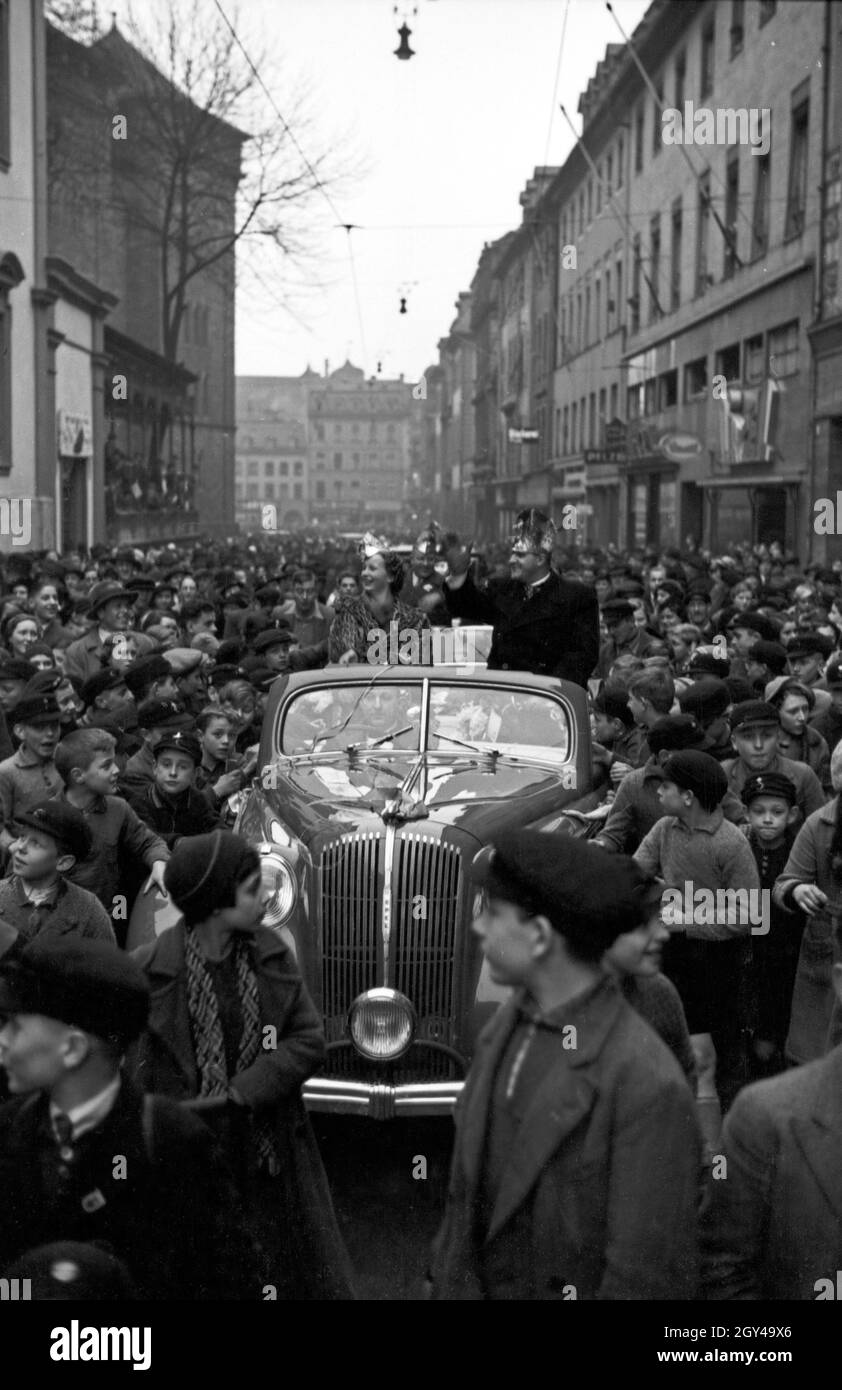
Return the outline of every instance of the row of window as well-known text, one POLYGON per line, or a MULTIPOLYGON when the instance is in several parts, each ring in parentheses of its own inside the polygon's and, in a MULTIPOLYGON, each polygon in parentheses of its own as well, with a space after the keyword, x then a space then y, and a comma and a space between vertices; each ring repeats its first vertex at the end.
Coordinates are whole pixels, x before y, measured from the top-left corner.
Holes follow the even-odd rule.
MULTIPOLYGON (((684 210, 681 196, 672 203, 668 221, 670 244, 668 265, 664 264, 662 233, 663 214, 657 212, 650 220, 647 248, 640 233, 633 237, 628 321, 631 334, 639 332, 644 322, 653 323, 681 306, 684 227, 684 210)), ((567 295, 561 303, 559 317, 559 359, 560 363, 620 328, 622 320, 622 260, 610 254, 589 283, 567 295)), ((697 203, 694 295, 699 298, 716 281, 711 245, 711 221, 717 219, 722 249, 721 278, 731 279, 746 249, 739 223, 740 154, 735 149, 727 160, 723 219, 715 210, 709 169, 700 177, 697 203)), ((809 98, 803 95, 803 85, 793 94, 790 140, 790 159, 784 231, 785 241, 801 234, 805 224, 809 127, 809 98)), ((748 259, 754 261, 767 255, 769 240, 769 213, 771 194, 771 151, 749 159, 754 171, 753 208, 748 259)))
MULTIPOLYGON (((799 369, 799 322, 794 320, 720 349, 713 357, 713 375, 709 371, 709 359, 705 356, 686 363, 682 369, 684 403, 698 400, 709 393, 715 376, 724 377, 726 382, 756 385, 772 374, 779 379, 795 375, 799 369)), ((603 388, 555 411, 556 453, 563 457, 602 444, 604 424, 618 417, 619 385, 614 382, 609 389, 603 388)), ((626 409, 628 421, 661 413, 679 403, 679 370, 674 368, 627 388, 626 409)))
MULTIPOLYGON (((283 477, 290 476, 290 463, 286 460, 274 461, 266 460, 263 464, 263 475, 269 477, 277 475, 283 477)), ((246 472, 248 477, 257 477, 260 472, 260 460, 247 460, 246 465, 246 472)), ((300 460, 295 460, 292 465, 292 475, 301 478, 304 474, 304 463, 300 460)), ((242 472, 242 459, 239 466, 242 472)))
MULTIPOLYGON (((394 467, 398 460, 396 454, 390 451, 382 455, 374 454, 368 454, 368 465, 372 468, 377 468, 381 462, 388 466, 394 467)), ((333 467, 335 471, 341 471, 349 456, 343 455, 341 451, 333 452, 333 467)), ((324 471, 326 467, 326 457, 324 453, 316 453, 315 458, 315 468, 319 471, 324 471)), ((357 469, 361 467, 362 454, 354 453, 350 455, 350 466, 357 469)))
MULTIPOLYGON (((290 493, 288 484, 281 483, 271 484, 247 483, 249 484, 238 484, 236 488, 236 496, 237 500, 257 501, 255 500, 278 501, 288 500, 290 493)), ((292 486, 292 497, 296 500, 302 500, 304 495, 303 484, 295 482, 292 486)))
MULTIPOLYGON (((372 440, 378 437, 394 440, 396 436, 396 426, 392 422, 379 426, 379 436, 377 422, 371 421, 369 425, 369 436, 372 440)), ((337 422, 333 424, 333 434, 334 438, 340 438, 348 433, 353 437, 357 437, 360 433, 360 425, 356 422, 337 422)), ((315 436, 318 441, 325 442, 326 433, 327 425, 320 422, 315 424, 315 436)))

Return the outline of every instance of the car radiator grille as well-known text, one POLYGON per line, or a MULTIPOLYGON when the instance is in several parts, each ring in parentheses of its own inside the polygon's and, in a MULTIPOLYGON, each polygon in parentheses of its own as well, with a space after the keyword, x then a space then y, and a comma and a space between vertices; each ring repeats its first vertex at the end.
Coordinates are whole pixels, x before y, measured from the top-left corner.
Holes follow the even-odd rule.
MULTIPOLYGON (((418 1020, 416 1044, 431 1041, 452 1045, 454 1033, 454 976, 456 933, 462 889, 462 858, 458 848, 419 833, 404 830, 397 835, 392 873, 392 921, 388 978, 384 980, 384 947, 382 937, 382 905, 385 858, 385 834, 375 832, 343 835, 322 850, 320 866, 324 1014, 328 1043, 337 1043, 345 1039, 347 1012, 356 995, 383 982, 405 993, 414 1005, 418 1020)), ((379 1079, 412 1080, 417 1075, 427 1077, 451 1077, 454 1064, 445 1054, 417 1046, 396 1063, 371 1067, 350 1048, 332 1051, 325 1070, 328 1074, 358 1077, 372 1069, 379 1079)))

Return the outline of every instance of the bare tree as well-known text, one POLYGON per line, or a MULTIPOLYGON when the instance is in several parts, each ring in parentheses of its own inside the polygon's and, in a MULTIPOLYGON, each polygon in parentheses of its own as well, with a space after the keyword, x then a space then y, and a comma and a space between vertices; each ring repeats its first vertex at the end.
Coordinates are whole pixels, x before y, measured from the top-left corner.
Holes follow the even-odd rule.
MULTIPOLYGON (((265 92, 273 66, 263 51, 244 54, 212 0, 145 0, 140 16, 129 10, 125 41, 115 28, 97 44, 107 64, 108 91, 101 94, 103 107, 123 115, 130 138, 114 140, 112 151, 120 176, 117 183, 133 226, 144 229, 159 261, 161 342, 163 355, 175 363, 192 282, 205 272, 230 277, 236 248, 239 273, 252 270, 264 288, 269 282, 281 298, 290 272, 314 263, 319 250, 318 224, 328 210, 324 194, 338 184, 337 166, 342 159, 345 181, 353 160, 332 140, 329 151, 315 132, 306 93, 285 85, 282 120, 265 92)), ((81 0, 50 0, 61 29, 86 41, 97 8, 81 0)), ((239 33, 239 16, 230 11, 232 27, 239 33)))

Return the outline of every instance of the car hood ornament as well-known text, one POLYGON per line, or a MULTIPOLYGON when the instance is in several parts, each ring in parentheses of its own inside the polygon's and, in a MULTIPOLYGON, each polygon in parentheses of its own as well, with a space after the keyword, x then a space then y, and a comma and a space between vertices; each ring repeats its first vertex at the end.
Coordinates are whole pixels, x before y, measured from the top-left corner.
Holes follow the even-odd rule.
POLYGON ((404 794, 387 802, 380 813, 381 817, 385 825, 414 820, 428 818, 430 813, 428 808, 424 801, 404 794))

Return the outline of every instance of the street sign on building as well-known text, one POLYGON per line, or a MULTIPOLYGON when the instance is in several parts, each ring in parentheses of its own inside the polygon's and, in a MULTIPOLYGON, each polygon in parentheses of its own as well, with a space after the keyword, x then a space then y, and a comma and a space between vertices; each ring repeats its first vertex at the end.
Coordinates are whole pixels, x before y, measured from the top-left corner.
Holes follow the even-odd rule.
POLYGON ((537 428, 522 428, 510 427, 508 431, 508 442, 515 443, 538 442, 539 434, 537 428))

